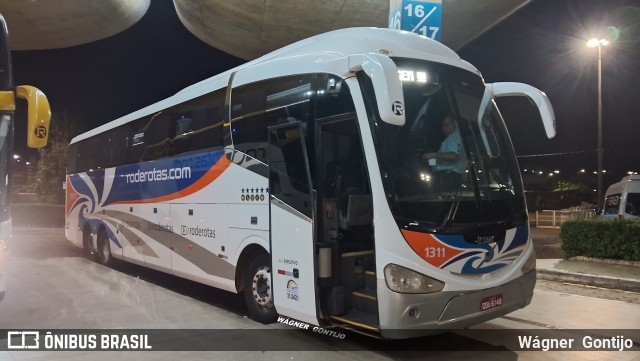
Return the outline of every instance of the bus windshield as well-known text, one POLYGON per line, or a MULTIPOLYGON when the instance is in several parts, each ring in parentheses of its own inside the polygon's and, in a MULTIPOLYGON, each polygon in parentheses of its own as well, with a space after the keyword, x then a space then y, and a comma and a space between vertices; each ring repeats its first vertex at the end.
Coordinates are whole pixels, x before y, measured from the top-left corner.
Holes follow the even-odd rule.
POLYGON ((457 68, 415 59, 395 58, 404 93, 406 122, 402 127, 379 121, 371 122, 386 195, 396 220, 401 227, 433 232, 452 233, 465 233, 473 229, 491 231, 522 225, 527 219, 522 184, 514 151, 502 118, 493 100, 485 94, 484 84, 480 76, 457 68))

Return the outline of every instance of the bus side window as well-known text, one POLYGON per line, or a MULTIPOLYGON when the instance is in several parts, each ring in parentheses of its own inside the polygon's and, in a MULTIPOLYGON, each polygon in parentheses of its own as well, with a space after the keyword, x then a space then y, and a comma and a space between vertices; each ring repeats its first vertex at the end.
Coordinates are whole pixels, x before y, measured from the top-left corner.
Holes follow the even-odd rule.
POLYGON ((318 82, 318 93, 316 111, 316 119, 355 112, 355 108, 349 88, 345 82, 341 79, 339 77, 327 74, 320 74, 318 82))
POLYGON ((172 156, 175 152, 172 140, 173 135, 175 132, 175 123, 172 122, 169 114, 163 112, 159 112, 149 117, 146 117, 148 120, 144 128, 145 150, 140 160, 141 161, 148 161, 162 158, 172 156))
POLYGON ((146 123, 145 119, 139 119, 125 126, 128 132, 127 145, 127 164, 138 163, 143 154, 145 147, 144 131, 144 127, 146 123))
POLYGON ((103 143, 100 149, 104 150, 101 153, 103 158, 101 163, 106 168, 122 165, 126 163, 126 133, 123 132, 125 128, 119 127, 106 133, 102 140, 103 143))
POLYGON ((84 172, 97 169, 102 165, 102 154, 95 151, 100 148, 100 138, 95 136, 84 140, 78 143, 78 148, 76 163, 76 168, 78 172, 84 172))
POLYGON ((72 174, 77 173, 77 169, 78 151, 79 143, 74 143, 69 146, 68 154, 67 167, 67 174, 72 174))
POLYGON ((315 82, 315 74, 309 75, 300 75, 271 79, 241 86, 232 91, 232 113, 231 128, 233 143, 235 148, 261 161, 266 163, 267 133, 267 126, 297 121, 303 122, 303 130, 307 139, 313 138, 307 131, 306 123, 312 118, 315 82))
POLYGON ((222 89, 174 106, 167 111, 175 123, 175 132, 173 139, 176 155, 208 149, 222 147, 223 143, 222 138, 225 90, 222 89))

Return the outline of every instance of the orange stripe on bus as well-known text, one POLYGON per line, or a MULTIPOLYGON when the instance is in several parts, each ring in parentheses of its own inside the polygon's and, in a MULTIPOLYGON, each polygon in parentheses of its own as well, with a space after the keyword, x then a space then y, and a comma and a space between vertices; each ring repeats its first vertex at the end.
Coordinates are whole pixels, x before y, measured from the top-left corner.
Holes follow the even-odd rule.
POLYGON ((453 258, 464 252, 465 251, 450 246, 442 242, 436 237, 434 235, 406 230, 401 230, 402 234, 414 251, 423 259, 434 266, 439 268, 448 261, 453 258))
POLYGON ((66 213, 67 217, 69 215, 71 210, 80 196, 73 186, 73 185, 69 176, 67 176, 66 179, 66 213))

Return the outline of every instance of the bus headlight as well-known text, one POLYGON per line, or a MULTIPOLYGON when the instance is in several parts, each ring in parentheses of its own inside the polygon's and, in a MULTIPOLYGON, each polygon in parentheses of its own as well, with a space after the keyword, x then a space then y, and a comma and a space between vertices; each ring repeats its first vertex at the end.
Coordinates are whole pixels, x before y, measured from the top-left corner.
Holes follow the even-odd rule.
POLYGON ((385 280, 388 288, 395 292, 402 293, 432 293, 441 291, 444 287, 444 283, 440 281, 403 267, 393 264, 388 264, 384 269, 385 280))
POLYGON ((1 254, 8 250, 8 245, 4 239, 0 239, 0 254, 1 254))
POLYGON ((535 250, 532 250, 531 254, 527 260, 521 268, 522 273, 525 274, 530 272, 536 269, 536 259, 535 250))

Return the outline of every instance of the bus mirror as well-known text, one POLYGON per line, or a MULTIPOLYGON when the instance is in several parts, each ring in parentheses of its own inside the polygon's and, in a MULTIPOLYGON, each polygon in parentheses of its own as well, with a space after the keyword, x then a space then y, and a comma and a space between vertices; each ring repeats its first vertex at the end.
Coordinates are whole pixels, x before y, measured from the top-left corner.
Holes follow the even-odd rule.
POLYGON ((553 111, 553 107, 546 94, 531 85, 520 83, 505 82, 503 83, 497 83, 487 84, 487 88, 495 98, 513 96, 526 96, 534 102, 540 113, 540 118, 542 118, 542 124, 547 135, 547 138, 551 139, 556 136, 556 117, 553 111))
POLYGON ((0 91, 0 111, 14 111, 15 109, 15 96, 13 91, 0 91))
POLYGON ((528 84, 512 82, 499 82, 486 84, 486 87, 493 97, 518 96, 526 96, 532 100, 538 108, 546 134, 549 139, 555 137, 556 131, 555 117, 553 108, 546 94, 538 89, 528 84))
POLYGON ((16 93, 17 97, 24 99, 28 102, 27 123, 27 145, 31 148, 41 148, 47 145, 51 115, 50 106, 46 95, 38 89, 32 86, 25 85, 16 87, 16 93))
POLYGON ((349 56, 348 63, 349 71, 354 72, 362 70, 370 77, 374 87, 374 91, 379 112, 380 118, 387 123, 400 126, 404 125, 405 119, 404 99, 402 85, 398 75, 397 65, 387 56, 376 54, 355 54, 349 56))

